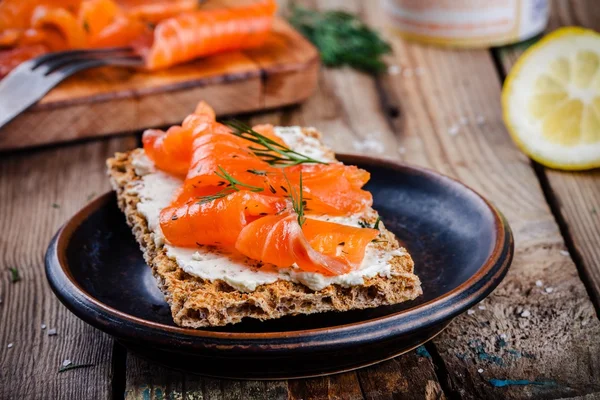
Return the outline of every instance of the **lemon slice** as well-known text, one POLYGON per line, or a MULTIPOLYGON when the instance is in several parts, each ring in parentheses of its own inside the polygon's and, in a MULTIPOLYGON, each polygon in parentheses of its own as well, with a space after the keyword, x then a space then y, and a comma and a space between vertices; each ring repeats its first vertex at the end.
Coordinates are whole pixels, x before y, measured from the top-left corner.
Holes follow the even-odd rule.
POLYGON ((545 37, 525 52, 513 67, 505 82, 502 92, 502 102, 504 121, 513 139, 520 148, 533 159, 547 167, 569 170, 580 170, 600 167, 600 34, 590 30, 574 27, 560 28, 545 37))

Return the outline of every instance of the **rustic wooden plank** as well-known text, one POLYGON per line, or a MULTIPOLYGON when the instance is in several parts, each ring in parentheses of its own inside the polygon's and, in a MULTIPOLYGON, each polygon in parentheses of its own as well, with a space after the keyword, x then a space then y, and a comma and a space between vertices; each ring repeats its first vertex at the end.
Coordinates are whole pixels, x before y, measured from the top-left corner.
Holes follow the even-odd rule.
MULTIPOLYGON (((548 183, 550 193, 556 200, 556 206, 565 225, 575 251, 572 255, 576 260, 580 260, 580 264, 583 274, 587 279, 596 307, 600 307, 600 245, 600 183, 600 169, 576 173, 559 171, 550 169, 542 169, 548 183)), ((600 31, 600 9, 597 2, 592 0, 569 0, 565 1, 554 1, 548 32, 562 26, 577 25, 600 31)), ((498 49, 496 51, 503 66, 506 75, 516 60, 530 43, 498 49)))
POLYGON ((93 197, 109 189, 105 173, 105 158, 116 151, 136 147, 136 138, 129 137, 60 148, 45 149, 30 153, 2 154, 0 160, 0 223, 4 230, 0 238, 0 340, 0 399, 70 399, 79 398, 112 399, 110 376, 114 373, 111 365, 112 339, 78 319, 65 308, 53 294, 45 279, 43 257, 51 237, 62 224, 93 197), (67 371, 59 374, 58 370, 66 358, 76 364, 91 363, 92 367, 67 371), (17 268, 21 278, 17 283, 11 283, 8 268, 17 268), (51 330, 56 330, 56 335, 50 336, 51 330))
POLYGON ((142 359, 133 354, 129 353, 127 357, 127 366, 125 398, 129 400, 138 399, 148 400, 171 399, 224 400, 251 400, 265 399, 282 400, 288 398, 288 389, 286 381, 248 381, 224 380, 187 374, 182 372, 172 370, 142 359))
POLYGON ((253 111, 296 103, 310 95, 316 83, 319 62, 318 55, 313 46, 281 19, 277 18, 273 26, 273 34, 260 49, 214 55, 162 71, 148 72, 119 68, 102 68, 83 72, 72 77, 54 89, 37 104, 0 130, 0 149, 12 149, 49 143, 113 134, 178 123, 192 110, 199 98, 211 99, 211 104, 220 115, 253 111))
MULTIPOLYGON (((471 315, 462 315, 434 342, 445 365, 452 389, 462 398, 512 399, 569 397, 599 392, 600 373, 597 356, 600 352, 600 324, 572 260, 562 255, 565 245, 529 160, 515 148, 502 123, 500 105, 500 83, 489 51, 456 51, 407 43, 396 37, 390 37, 394 49, 393 64, 401 71, 380 84, 384 100, 392 98, 402 118, 389 118, 396 130, 408 161, 431 167, 456 177, 489 198, 507 217, 515 233, 516 253, 512 268, 502 285, 471 315), (553 293, 545 292, 545 287, 553 287, 553 293), (535 285, 541 280, 542 288, 535 285)), ((383 28, 386 19, 379 7, 365 7, 362 12, 372 24, 383 28)))
POLYGON ((346 373, 321 377, 308 379, 294 380, 289 381, 288 385, 289 389, 289 395, 288 399, 293 400, 319 399, 342 400, 361 400, 364 398, 355 372, 350 372, 346 373))
POLYGON ((367 400, 402 399, 416 399, 438 400, 446 398, 434 372, 431 368, 431 356, 424 346, 420 346, 413 354, 398 357, 367 369, 357 371, 364 395, 367 400), (420 377, 419 382, 415 382, 414 377, 420 377))

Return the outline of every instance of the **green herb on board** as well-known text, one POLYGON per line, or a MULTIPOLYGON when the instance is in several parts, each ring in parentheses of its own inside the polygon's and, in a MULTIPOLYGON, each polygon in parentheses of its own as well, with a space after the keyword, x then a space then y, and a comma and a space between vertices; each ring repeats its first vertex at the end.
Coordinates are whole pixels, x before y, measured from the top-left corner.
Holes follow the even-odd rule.
POLYGON ((391 52, 391 46, 375 31, 365 24, 354 15, 343 11, 317 11, 297 6, 292 6, 291 15, 288 21, 319 49, 323 63, 327 66, 334 67, 348 65, 356 69, 373 74, 381 73, 386 70, 386 65, 382 59, 382 56, 391 52))

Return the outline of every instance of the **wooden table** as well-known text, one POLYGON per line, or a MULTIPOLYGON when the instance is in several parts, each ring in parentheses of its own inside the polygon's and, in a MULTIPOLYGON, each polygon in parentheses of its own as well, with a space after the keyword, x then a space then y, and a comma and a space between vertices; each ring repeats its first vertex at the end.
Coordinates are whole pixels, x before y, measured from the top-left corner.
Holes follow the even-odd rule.
MULTIPOLYGON (((531 161, 515 148, 502 123, 499 97, 503 77, 527 44, 492 50, 455 51, 422 46, 391 37, 395 54, 389 60, 393 73, 376 78, 347 69, 322 69, 318 91, 304 105, 253 116, 250 122, 313 125, 326 133, 325 140, 338 152, 367 153, 428 167, 455 177, 487 196, 507 217, 515 233, 516 251, 513 265, 503 284, 478 307, 457 318, 442 335, 418 350, 370 368, 323 378, 271 382, 215 380, 172 371, 131 356, 108 336, 78 320, 53 296, 44 276, 43 255, 51 235, 89 199, 109 189, 103 160, 114 152, 139 146, 139 134, 49 148, 0 154, 0 399, 87 399, 122 398, 161 399, 322 399, 447 398, 451 399, 600 398, 600 323, 597 314, 600 304, 600 171, 571 173, 549 170, 531 161), (94 366, 57 373, 65 359, 94 366), (22 280, 11 283, 9 268, 17 268, 22 280)), ((554 0, 550 29, 563 25, 582 25, 600 30, 600 7, 595 0, 554 0)), ((338 0, 307 3, 320 8, 342 8, 358 13, 373 26, 383 27, 382 11, 376 2, 338 0)))

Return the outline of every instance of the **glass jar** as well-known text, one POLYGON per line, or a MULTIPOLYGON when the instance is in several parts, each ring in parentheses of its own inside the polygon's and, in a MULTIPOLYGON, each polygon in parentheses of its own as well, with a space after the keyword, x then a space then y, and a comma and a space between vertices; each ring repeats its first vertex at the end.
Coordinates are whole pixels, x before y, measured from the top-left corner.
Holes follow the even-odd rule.
POLYGON ((505 45, 525 40, 543 32, 547 24, 549 16, 549 7, 548 0, 382 0, 384 9, 390 21, 391 28, 402 37, 424 43, 455 47, 476 48, 505 45))

